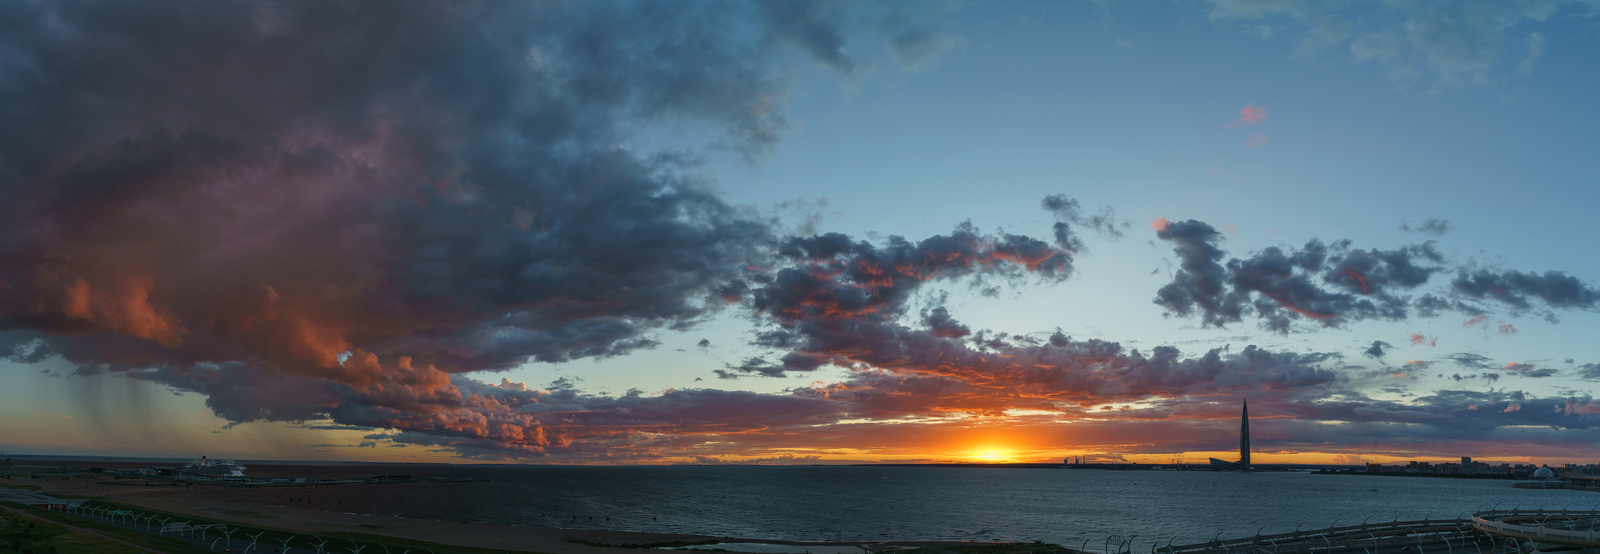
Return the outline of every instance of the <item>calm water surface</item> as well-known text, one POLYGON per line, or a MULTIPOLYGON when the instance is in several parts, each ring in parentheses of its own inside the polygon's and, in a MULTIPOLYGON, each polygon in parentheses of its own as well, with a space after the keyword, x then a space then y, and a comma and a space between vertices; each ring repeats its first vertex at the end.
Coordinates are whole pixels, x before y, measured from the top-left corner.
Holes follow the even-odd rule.
POLYGON ((1225 537, 1280 532, 1381 519, 1449 518, 1484 504, 1588 508, 1600 502, 1600 495, 1575 491, 1513 489, 1510 481, 1307 474, 1295 472, 1241 473, 910 467, 503 467, 457 469, 495 481, 435 507, 466 519, 505 524, 614 529, 798 540, 874 539, 878 538, 1022 541, 1038 540, 1099 550, 1108 534, 1137 535, 1133 552, 1146 552, 1152 544, 1204 542, 1220 532, 1225 537))

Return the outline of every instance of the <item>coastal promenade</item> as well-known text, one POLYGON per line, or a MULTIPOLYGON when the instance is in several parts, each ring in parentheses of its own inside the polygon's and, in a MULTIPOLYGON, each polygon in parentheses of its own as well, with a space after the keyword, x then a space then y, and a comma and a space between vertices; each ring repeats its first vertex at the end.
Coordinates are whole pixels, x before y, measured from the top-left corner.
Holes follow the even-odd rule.
POLYGON ((1531 510, 1513 509, 1509 510, 1495 510, 1474 514, 1471 521, 1476 529, 1495 536, 1524 543, 1530 542, 1588 549, 1600 549, 1600 511, 1586 510, 1578 511, 1537 509, 1531 510))

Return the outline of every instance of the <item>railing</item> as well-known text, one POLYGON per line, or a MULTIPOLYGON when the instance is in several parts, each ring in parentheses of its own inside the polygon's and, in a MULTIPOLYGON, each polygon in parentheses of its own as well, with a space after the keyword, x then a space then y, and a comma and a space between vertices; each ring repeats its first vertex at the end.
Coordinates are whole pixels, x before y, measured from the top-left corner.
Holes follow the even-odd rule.
POLYGON ((1530 540, 1534 542, 1590 547, 1600 546, 1600 512, 1588 510, 1579 511, 1559 510, 1514 510, 1480 512, 1473 514, 1472 523, 1477 530, 1500 537, 1530 540))
POLYGON ((1470 542, 1493 542, 1474 528, 1474 520, 1467 519, 1396 521, 1329 528, 1224 540, 1214 539, 1204 543, 1181 545, 1154 545, 1152 554, 1292 554, 1340 551, 1364 552, 1374 554, 1386 547, 1416 545, 1419 554, 1441 554, 1430 550, 1423 552, 1423 545, 1443 542, 1442 554, 1451 554, 1458 545, 1464 549, 1463 553, 1479 554, 1482 549, 1470 551, 1464 550, 1470 542))

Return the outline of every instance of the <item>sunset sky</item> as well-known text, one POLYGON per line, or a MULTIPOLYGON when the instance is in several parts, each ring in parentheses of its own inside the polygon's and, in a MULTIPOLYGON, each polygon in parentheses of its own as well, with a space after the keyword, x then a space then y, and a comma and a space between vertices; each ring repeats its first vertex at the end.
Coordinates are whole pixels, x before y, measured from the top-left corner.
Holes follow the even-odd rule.
POLYGON ((1590 240, 1600 199, 1600 2, 1181 1, 1171 2, 8 2, 0 8, 0 449, 15 453, 355 460, 621 464, 1119 460, 1160 463, 1236 457, 1239 406, 1250 400, 1255 463, 1475 459, 1551 463, 1600 461, 1600 261, 1590 240))

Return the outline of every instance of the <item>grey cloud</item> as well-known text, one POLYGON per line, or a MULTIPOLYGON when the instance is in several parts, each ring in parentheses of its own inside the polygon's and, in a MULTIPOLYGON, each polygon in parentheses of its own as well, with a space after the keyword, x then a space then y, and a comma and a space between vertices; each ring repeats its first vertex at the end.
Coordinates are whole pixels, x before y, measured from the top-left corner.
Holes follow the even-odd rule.
POLYGON ((1525 77, 1531 76, 1534 66, 1544 54, 1546 45, 1546 40, 1542 33, 1534 32, 1529 34, 1525 42, 1527 49, 1527 53, 1519 63, 1517 71, 1518 75, 1525 77))
MULTIPOLYGON (((30 364, 59 355, 85 374, 112 371, 207 395, 208 407, 229 421, 333 421, 338 424, 402 429, 448 441, 500 441, 519 452, 537 453, 596 436, 543 433, 544 423, 474 402, 453 374, 632 352, 657 346, 653 332, 689 329, 748 292, 751 266, 767 265, 779 238, 767 218, 724 201, 694 170, 703 151, 724 148, 753 159, 771 151, 790 126, 784 101, 793 75, 814 60, 849 78, 861 78, 872 65, 844 49, 854 33, 898 34, 911 28, 863 24, 853 4, 821 2, 416 3, 359 1, 334 3, 0 4, 0 104, 0 127, 0 300, 0 356, 30 364), (665 122, 702 126, 713 139, 682 152, 636 152, 617 147, 642 128, 665 122), (498 427, 436 425, 429 415, 463 414, 498 427)), ((1040 241, 1003 235, 995 250, 1022 259, 1049 248, 1040 241)), ((1068 272, 1065 258, 1040 262, 1068 272)))
POLYGON ((1471 299, 1493 301, 1511 307, 1514 312, 1537 311, 1543 314, 1547 320, 1556 320, 1551 309, 1575 309, 1589 311, 1600 309, 1600 290, 1574 277, 1559 271, 1547 271, 1542 275, 1534 272, 1502 271, 1498 272, 1486 269, 1470 269, 1462 268, 1451 282, 1453 291, 1471 299))
POLYGON ((1220 263, 1225 254, 1217 245, 1222 235, 1209 225, 1195 220, 1172 222, 1158 231, 1158 238, 1172 243, 1180 261, 1180 271, 1175 273, 1172 282, 1158 290, 1155 303, 1181 316, 1187 316, 1199 311, 1204 325, 1220 327, 1241 320, 1246 307, 1247 296, 1228 289, 1229 273, 1220 263))
POLYGON ((845 51, 845 39, 843 28, 848 22, 850 14, 845 3, 829 1, 777 0, 754 3, 764 22, 771 30, 771 37, 775 40, 790 43, 845 77, 857 77, 873 69, 871 62, 854 57, 845 51))
POLYGON ((890 52, 897 63, 904 68, 914 70, 925 68, 931 65, 948 52, 966 44, 966 40, 961 36, 951 33, 919 28, 905 30, 891 38, 887 44, 890 52))
POLYGON ((1363 351, 1363 355, 1376 359, 1380 359, 1386 354, 1385 349, 1394 347, 1392 345, 1383 341, 1374 341, 1369 348, 1363 351))
POLYGON ((1470 353, 1453 353, 1443 357, 1452 361, 1459 366, 1470 369, 1496 369, 1499 367, 1489 358, 1481 355, 1470 353))
POLYGON ((1400 225, 1399 229, 1405 232, 1412 232, 1437 236, 1442 236, 1449 233, 1453 228, 1453 224, 1449 219, 1435 218, 1430 218, 1425 220, 1420 224, 1414 227, 1409 223, 1404 222, 1400 225))
MULTIPOLYGON (((791 352, 785 354, 775 365, 760 357, 752 357, 737 365, 727 364, 726 369, 744 374, 754 374, 767 377, 784 377, 788 371, 808 372, 813 371, 825 362, 823 358, 791 352)), ((721 378, 727 379, 736 378, 737 374, 721 370, 714 371, 721 378)))
MULTIPOLYGON (((1404 84, 1423 83, 1433 94, 1452 86, 1493 82, 1500 60, 1506 58, 1507 30, 1545 21, 1563 11, 1578 19, 1593 19, 1597 13, 1587 2, 1576 0, 1497 2, 1435 2, 1346 4, 1289 0, 1275 1, 1211 0, 1211 19, 1240 25, 1240 31, 1255 35, 1253 28, 1265 24, 1291 26, 1301 29, 1301 52, 1312 56, 1348 39, 1351 58, 1357 63, 1373 62, 1382 66, 1389 78, 1404 84)), ((1524 42, 1526 53, 1513 70, 1526 76, 1544 52, 1546 43, 1542 34, 1533 31, 1524 42)))
POLYGON ((1330 326, 1366 319, 1402 320, 1410 315, 1409 299, 1401 294, 1426 284, 1431 276, 1442 271, 1443 256, 1438 253, 1431 242, 1388 250, 1351 249, 1349 240, 1327 245, 1315 239, 1296 251, 1271 246, 1243 259, 1230 259, 1223 265, 1222 235, 1206 223, 1189 220, 1172 223, 1156 232, 1158 237, 1173 244, 1181 266, 1171 282, 1158 290, 1155 303, 1182 317, 1198 313, 1204 325, 1219 327, 1242 321, 1247 313, 1259 317, 1264 328, 1287 334, 1296 320, 1308 319, 1330 326))
POLYGON ((1171 243, 1182 268, 1161 288, 1153 302, 1177 316, 1198 315, 1203 325, 1220 327, 1242 321, 1247 314, 1259 318, 1261 327, 1280 333, 1290 333, 1296 322, 1310 320, 1332 328, 1353 321, 1376 319, 1399 321, 1415 316, 1436 317, 1450 311, 1475 316, 1487 314, 1485 302, 1509 308, 1512 315, 1533 312, 1557 323, 1556 310, 1600 311, 1600 289, 1561 271, 1525 272, 1459 267, 1448 289, 1434 289, 1412 299, 1411 291, 1424 290, 1435 275, 1446 273, 1448 261, 1432 241, 1385 250, 1352 248, 1348 239, 1325 244, 1315 238, 1299 249, 1268 247, 1243 258, 1229 258, 1221 248, 1224 237, 1208 224, 1188 219, 1157 230, 1157 237, 1171 243))
POLYGON ((971 334, 971 330, 953 318, 945 307, 940 306, 923 314, 922 324, 927 327, 932 335, 943 338, 960 338, 971 334))
POLYGON ((1576 376, 1580 379, 1594 381, 1600 381, 1600 364, 1593 363, 1578 365, 1576 376))
POLYGON ((1081 243, 1071 236, 1066 224, 1069 223, 1084 226, 1115 240, 1123 237, 1123 233, 1119 227, 1125 227, 1130 224, 1125 221, 1119 221, 1110 206, 1105 206, 1093 214, 1086 214, 1078 201, 1064 195, 1050 195, 1041 200, 1041 207, 1052 213, 1057 220, 1056 230, 1057 244, 1067 249, 1076 251, 1082 248, 1081 243))
POLYGON ((1514 362, 1506 365, 1500 369, 1511 375, 1533 378, 1542 378, 1551 377, 1559 374, 1559 371, 1551 368, 1541 368, 1532 364, 1518 363, 1514 362))

